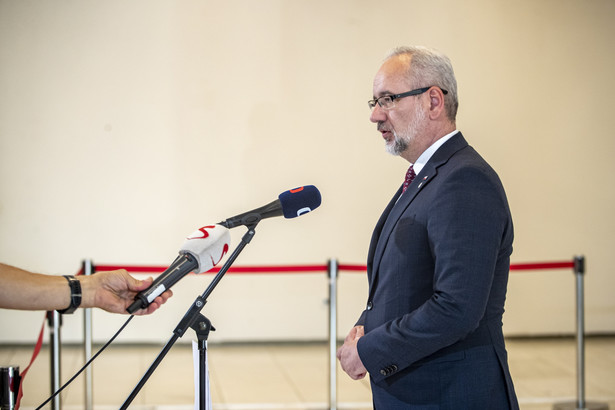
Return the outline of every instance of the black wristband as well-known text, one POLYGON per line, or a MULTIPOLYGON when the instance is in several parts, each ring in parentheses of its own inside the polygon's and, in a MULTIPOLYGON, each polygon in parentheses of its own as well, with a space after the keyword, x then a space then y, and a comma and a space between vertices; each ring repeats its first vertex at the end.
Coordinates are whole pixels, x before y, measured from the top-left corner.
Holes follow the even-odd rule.
POLYGON ((67 308, 62 310, 58 310, 58 313, 63 314, 71 314, 80 306, 82 299, 82 292, 80 282, 74 276, 70 275, 63 275, 68 281, 71 293, 70 304, 67 308))

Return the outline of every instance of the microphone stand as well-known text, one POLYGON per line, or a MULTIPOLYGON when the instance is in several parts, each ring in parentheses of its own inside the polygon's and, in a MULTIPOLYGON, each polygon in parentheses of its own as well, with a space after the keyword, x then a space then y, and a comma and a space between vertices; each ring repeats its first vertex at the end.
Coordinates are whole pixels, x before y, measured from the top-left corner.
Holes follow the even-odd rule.
POLYGON ((200 410, 205 410, 205 393, 203 383, 205 372, 205 349, 207 337, 210 329, 214 330, 209 320, 200 313, 206 303, 209 296, 233 263, 246 246, 250 243, 255 234, 255 228, 260 219, 248 226, 248 230, 242 238, 240 243, 233 252, 220 270, 212 280, 203 294, 197 297, 174 330, 173 334, 161 351, 122 406, 119 410, 126 410, 161 362, 178 339, 183 336, 189 327, 194 329, 197 334, 199 342, 200 361, 199 370, 200 378, 199 382, 200 394, 199 406, 200 410))

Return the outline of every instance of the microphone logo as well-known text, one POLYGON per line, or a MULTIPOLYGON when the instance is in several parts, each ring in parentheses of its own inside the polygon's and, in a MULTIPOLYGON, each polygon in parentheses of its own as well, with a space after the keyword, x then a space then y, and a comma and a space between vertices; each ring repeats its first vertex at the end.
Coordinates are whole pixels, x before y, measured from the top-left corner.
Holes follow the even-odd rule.
POLYGON ((213 256, 210 257, 213 265, 214 266, 218 264, 228 252, 229 248, 229 244, 225 242, 219 259, 216 262, 213 257, 213 256))
POLYGON ((297 216, 301 216, 301 215, 309 212, 313 210, 312 209, 308 207, 306 207, 299 209, 297 212, 297 216))
POLYGON ((211 225, 209 226, 205 226, 200 228, 188 237, 187 238, 188 240, 195 239, 205 239, 209 237, 210 235, 207 229, 215 229, 215 225, 211 225), (199 231, 202 235, 203 236, 198 236, 199 231))

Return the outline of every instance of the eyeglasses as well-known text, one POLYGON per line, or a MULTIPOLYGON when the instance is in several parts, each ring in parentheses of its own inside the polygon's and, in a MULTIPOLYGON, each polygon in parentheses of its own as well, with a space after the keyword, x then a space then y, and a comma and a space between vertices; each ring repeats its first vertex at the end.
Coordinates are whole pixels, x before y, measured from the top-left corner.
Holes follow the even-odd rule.
MULTIPOLYGON (((429 86, 398 94, 390 95, 386 95, 379 98, 368 101, 368 105, 371 110, 373 110, 377 104, 384 109, 388 109, 393 108, 396 100, 408 96, 419 95, 426 92, 434 86, 429 86)), ((448 94, 448 90, 441 89, 444 95, 448 94)))

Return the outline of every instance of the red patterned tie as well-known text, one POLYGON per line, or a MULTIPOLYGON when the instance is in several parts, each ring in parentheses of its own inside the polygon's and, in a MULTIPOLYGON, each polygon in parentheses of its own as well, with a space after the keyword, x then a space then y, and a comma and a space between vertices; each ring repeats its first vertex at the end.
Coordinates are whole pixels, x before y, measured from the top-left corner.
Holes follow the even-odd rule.
POLYGON ((402 194, 406 191, 408 187, 414 179, 416 176, 415 171, 414 173, 413 165, 411 165, 408 170, 405 177, 405 180, 403 185, 402 194))

